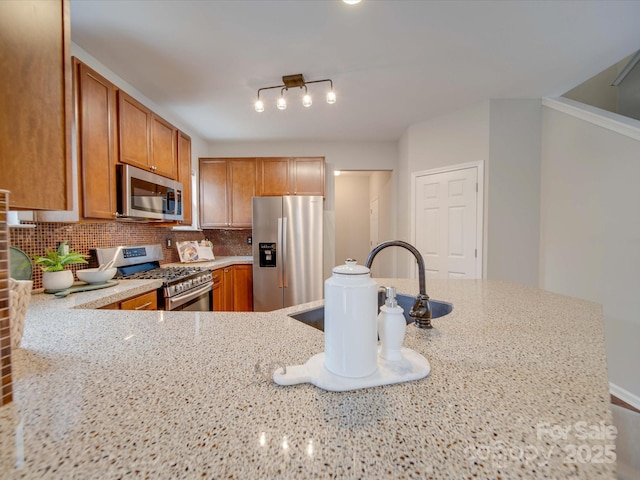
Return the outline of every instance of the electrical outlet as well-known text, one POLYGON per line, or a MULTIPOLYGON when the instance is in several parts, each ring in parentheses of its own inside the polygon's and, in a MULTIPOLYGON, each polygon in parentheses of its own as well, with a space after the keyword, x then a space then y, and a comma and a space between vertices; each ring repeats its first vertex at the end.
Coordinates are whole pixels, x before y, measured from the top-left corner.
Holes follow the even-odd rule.
POLYGON ((166 246, 167 248, 171 248, 173 243, 172 244, 172 240, 171 238, 167 238, 166 241, 166 246))
POLYGON ((252 245, 252 237, 250 236, 248 237, 247 238, 247 243, 248 245, 252 245))

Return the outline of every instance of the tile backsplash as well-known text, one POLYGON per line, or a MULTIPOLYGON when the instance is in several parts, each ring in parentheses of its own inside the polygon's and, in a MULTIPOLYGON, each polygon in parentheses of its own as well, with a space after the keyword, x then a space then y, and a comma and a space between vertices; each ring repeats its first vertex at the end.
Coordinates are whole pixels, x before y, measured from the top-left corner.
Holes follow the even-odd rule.
POLYGON ((12 374, 10 324, 9 291, 9 257, 8 250, 9 234, 7 226, 8 192, 0 189, 0 383, 0 406, 11 403, 13 397, 12 380, 12 374))
MULTIPOLYGON (((176 241, 201 240, 207 238, 213 242, 214 255, 219 256, 251 255, 251 245, 247 245, 247 237, 251 236, 251 230, 225 230, 181 231, 173 230, 169 227, 156 226, 152 224, 119 222, 103 223, 55 223, 37 222, 35 228, 11 228, 11 245, 24 251, 31 257, 45 254, 46 249, 55 249, 59 243, 66 240, 73 250, 88 255, 91 249, 98 247, 111 247, 123 245, 159 244, 163 245, 164 263, 180 262, 175 245, 176 241), (171 239, 172 247, 166 248, 166 239, 171 239)), ((39 267, 34 267, 34 289, 42 288, 42 273, 39 267)), ((74 271, 88 266, 81 264, 68 267, 74 271)))

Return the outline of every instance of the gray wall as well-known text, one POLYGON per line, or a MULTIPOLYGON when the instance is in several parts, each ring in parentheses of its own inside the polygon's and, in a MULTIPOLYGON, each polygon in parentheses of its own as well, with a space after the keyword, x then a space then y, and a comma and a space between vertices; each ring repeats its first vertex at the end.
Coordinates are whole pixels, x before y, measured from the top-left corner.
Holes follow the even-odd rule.
POLYGON ((624 120, 628 125, 635 126, 635 136, 628 136, 557 109, 544 106, 543 111, 542 135, 541 228, 541 288, 601 303, 604 314, 609 375, 613 393, 626 399, 635 399, 635 404, 640 406, 640 377, 636 371, 640 361, 640 315, 640 223, 638 219, 640 164, 640 121, 630 119, 624 120))
MULTIPOLYGON (((430 121, 410 126, 400 141, 399 170, 401 174, 399 178, 398 197, 399 212, 398 219, 398 232, 400 239, 413 243, 411 236, 411 227, 413 207, 411 203, 411 173, 483 160, 486 164, 489 158, 489 102, 487 101, 430 121)), ((415 261, 409 253, 401 250, 398 256, 398 275, 402 277, 412 277, 415 269, 415 261)), ((486 190, 486 175, 485 177, 485 194, 486 190)))
POLYGON ((336 235, 336 265, 342 265, 347 258, 355 258, 359 264, 364 265, 370 249, 369 243, 369 176, 353 176, 341 175, 335 178, 335 200, 337 207, 335 215, 336 235))
MULTIPOLYGON (((538 263, 540 159, 540 99, 527 100, 491 100, 427 122, 411 126, 401 141, 401 165, 406 166, 399 181, 406 186, 398 189, 400 205, 405 205, 408 212, 413 211, 409 191, 412 173, 448 166, 484 161, 484 173, 483 275, 487 278, 507 280, 534 286, 538 286, 538 263)), ((410 241, 411 221, 411 214, 402 216, 398 231, 410 241)), ((405 275, 409 276, 413 266, 410 260, 402 263, 405 275)))
POLYGON ((491 100, 490 105, 490 143, 486 210, 488 214, 486 239, 487 243, 486 270, 487 278, 507 280, 538 287, 539 249, 541 114, 541 100, 491 100))
POLYGON ((623 115, 636 119, 640 119, 640 62, 631 71, 620 84, 618 88, 618 112, 623 115))

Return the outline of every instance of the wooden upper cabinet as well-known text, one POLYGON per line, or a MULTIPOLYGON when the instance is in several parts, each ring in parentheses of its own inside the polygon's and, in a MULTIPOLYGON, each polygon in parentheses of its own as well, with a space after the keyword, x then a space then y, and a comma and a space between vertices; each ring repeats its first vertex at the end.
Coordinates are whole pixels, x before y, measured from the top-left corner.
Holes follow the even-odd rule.
POLYGON ((0 94, 0 188, 11 191, 9 199, 11 208, 44 210, 64 210, 72 206, 71 149, 72 91, 72 78, 69 4, 68 0, 46 1, 24 0, 20 1, 0 1, 0 64, 2 68, 2 88, 0 94))
POLYGON ((191 138, 183 132, 177 131, 177 147, 178 169, 178 179, 183 185, 183 212, 184 218, 182 223, 190 225, 193 223, 192 210, 192 184, 191 180, 192 176, 191 159, 191 138))
POLYGON ((200 218, 200 226, 204 228, 219 227, 226 227, 228 223, 227 168, 227 163, 225 159, 220 159, 200 158, 199 162, 200 218))
POLYGON ((252 200, 256 193, 256 161, 253 157, 248 159, 228 159, 228 178, 229 184, 228 191, 230 196, 229 209, 229 226, 234 227, 252 227, 252 200))
POLYGON ((258 195, 263 196, 296 195, 317 195, 324 196, 325 173, 324 168, 324 157, 295 157, 291 158, 279 157, 264 157, 258 159, 258 195))
POLYGON ((118 97, 119 158, 120 162, 129 164, 146 170, 150 170, 150 138, 151 111, 145 106, 121 90, 118 90, 118 97))
POLYGON ((258 158, 258 191, 260 196, 270 196, 291 195, 290 191, 289 158, 278 157, 272 158, 266 157, 258 158))
POLYGON ((81 209, 83 218, 112 219, 116 208, 116 191, 115 164, 117 160, 116 87, 110 82, 86 65, 74 59, 75 83, 78 139, 79 183, 81 195, 81 209))
POLYGON ((200 173, 200 225, 205 228, 236 228, 251 227, 252 221, 252 199, 256 194, 256 163, 255 158, 241 158, 223 159, 201 158, 199 163, 200 173))
POLYGON ((178 172, 177 157, 177 129, 172 125, 152 112, 151 119, 151 148, 150 167, 156 173, 173 179, 177 179, 178 172))
POLYGON ((317 195, 324 196, 325 174, 323 157, 299 157, 297 158, 292 158, 290 162, 292 189, 294 195, 317 195))
POLYGON ((178 175, 176 137, 177 128, 157 115, 144 105, 123 91, 119 89, 118 97, 119 161, 146 170, 171 178, 176 179, 178 175))

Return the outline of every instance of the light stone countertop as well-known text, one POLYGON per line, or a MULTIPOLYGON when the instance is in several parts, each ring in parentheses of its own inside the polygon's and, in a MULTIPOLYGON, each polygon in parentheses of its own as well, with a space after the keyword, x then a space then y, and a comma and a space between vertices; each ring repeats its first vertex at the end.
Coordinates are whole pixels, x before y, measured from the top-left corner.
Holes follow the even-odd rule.
MULTIPOLYGON (((429 281, 426 288, 432 298, 452 302, 454 312, 434 322, 432 331, 408 327, 405 345, 428 357, 433 369, 427 378, 413 382, 339 393, 325 391, 310 385, 276 386, 270 376, 277 366, 301 364, 324 349, 322 333, 285 315, 323 302, 266 313, 85 311, 82 305, 99 303, 94 295, 103 292, 105 305, 126 292, 109 293, 109 289, 80 293, 58 301, 44 294, 35 295, 28 313, 22 347, 14 351, 14 402, 0 409, 0 478, 108 479, 123 478, 177 479, 182 478, 363 478, 615 478, 615 442, 612 435, 601 306, 596 304, 496 280, 429 281)), ((378 284, 395 285, 400 293, 417 293, 417 281, 380 279, 378 284)), ((116 288, 140 291, 156 287, 122 282, 116 288)))
POLYGON ((221 256, 216 258, 212 261, 196 262, 185 262, 187 263, 179 262, 160 265, 162 267, 191 266, 204 268, 208 268, 212 270, 236 264, 253 264, 253 256, 221 256))

